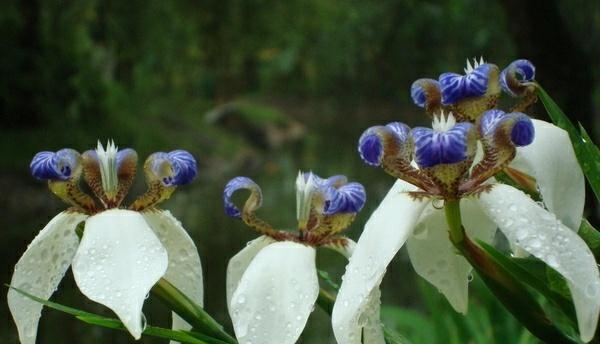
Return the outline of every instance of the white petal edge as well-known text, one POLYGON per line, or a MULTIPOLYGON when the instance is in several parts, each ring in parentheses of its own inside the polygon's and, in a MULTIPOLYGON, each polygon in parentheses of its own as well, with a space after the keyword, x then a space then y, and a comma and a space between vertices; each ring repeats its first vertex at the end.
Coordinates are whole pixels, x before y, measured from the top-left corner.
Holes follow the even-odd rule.
POLYGON ((244 273, 258 252, 268 245, 276 241, 267 236, 262 236, 247 243, 247 245, 243 249, 230 259, 227 267, 226 280, 226 293, 228 310, 231 314, 230 302, 234 292, 237 288, 244 273))
POLYGON ((102 212, 87 219, 84 233, 80 245, 74 258, 72 267, 76 283, 83 294, 93 301, 100 303, 113 310, 135 339, 139 339, 143 330, 142 321, 142 307, 147 294, 155 283, 165 274, 168 264, 167 252, 161 243, 140 213, 128 210, 113 209, 102 212))
POLYGON ((501 231, 505 234, 509 241, 514 242, 520 247, 547 264, 562 275, 567 280, 572 296, 576 311, 581 339, 585 342, 591 340, 594 334, 600 311, 600 276, 597 264, 590 250, 581 238, 558 220, 554 214, 548 212, 522 192, 510 186, 498 184, 493 187, 491 191, 480 195, 479 201, 487 215, 498 224, 501 231))
POLYGON ((291 344, 296 342, 304 328, 318 296, 319 288, 317 273, 315 263, 315 249, 298 243, 284 241, 273 243, 262 249, 255 257, 244 273, 231 299, 231 316, 237 338, 241 344, 259 343, 264 344, 291 344))
MULTIPOLYGON (((54 293, 72 261, 79 243, 75 230, 77 224, 85 220, 88 215, 72 212, 64 211, 55 216, 39 233, 29 245, 27 249, 17 263, 11 281, 11 286, 21 289, 33 295, 47 300, 54 293)), ((10 288, 7 297, 8 305, 18 330, 20 342, 24 344, 34 344, 36 340, 39 321, 43 305, 24 296, 10 288)))
POLYGON ((585 182, 583 173, 579 165, 569 137, 566 131, 550 123, 534 119, 535 138, 531 145, 518 148, 516 156, 510 166, 530 175, 536 179, 545 206, 561 220, 565 225, 573 230, 578 231, 581 222, 585 201, 585 182))
MULTIPOLYGON (((370 294, 366 303, 365 310, 359 320, 363 329, 363 334, 365 343, 374 344, 385 344, 385 340, 383 328, 380 317, 381 300, 380 302, 381 293, 379 288, 375 288, 370 294)), ((343 248, 337 245, 323 246, 336 251, 349 259, 354 251, 356 244, 352 239, 346 238, 346 244, 343 248)))
MULTIPOLYGON (((167 280, 197 304, 203 307, 203 276, 201 262, 196 245, 182 225, 168 210, 155 210, 142 213, 143 217, 166 249, 168 254, 168 268, 163 278, 167 280)), ((172 328, 176 330, 189 330, 193 327, 174 312, 172 313, 172 328)))
POLYGON ((374 290, 378 289, 386 270, 387 266, 406 240, 413 230, 424 209, 430 203, 426 201, 416 201, 406 193, 410 191, 418 191, 416 187, 403 181, 398 180, 369 219, 349 261, 332 314, 332 324, 335 336, 339 344, 360 344, 362 328, 366 323, 361 318, 370 305, 371 297, 374 290))
MULTIPOLYGON (((472 268, 465 258, 459 254, 449 239, 449 230, 443 209, 436 209, 430 205, 426 209, 412 235, 407 242, 407 248, 411 262, 417 273, 434 286, 442 293, 457 312, 466 314, 468 309, 468 283, 472 268)), ((496 224, 491 221, 474 201, 469 199, 462 199, 461 204, 462 215, 467 233, 469 238, 491 242, 496 229, 496 224)))

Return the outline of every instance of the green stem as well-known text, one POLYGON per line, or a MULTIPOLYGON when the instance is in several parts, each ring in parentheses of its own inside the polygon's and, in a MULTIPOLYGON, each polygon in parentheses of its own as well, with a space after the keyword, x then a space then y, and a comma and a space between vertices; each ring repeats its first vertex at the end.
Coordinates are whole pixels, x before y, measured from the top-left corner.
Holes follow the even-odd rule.
POLYGON ((464 228, 462 226, 460 207, 460 200, 446 200, 444 206, 445 214, 448 225, 450 230, 449 232, 450 238, 453 244, 460 250, 463 245, 465 238, 464 228))
POLYGON ((189 323, 196 330, 203 333, 230 344, 238 344, 237 340, 228 334, 218 322, 213 318, 201 307, 195 303, 165 279, 160 279, 151 290, 152 293, 167 305, 170 309, 176 313, 189 323))

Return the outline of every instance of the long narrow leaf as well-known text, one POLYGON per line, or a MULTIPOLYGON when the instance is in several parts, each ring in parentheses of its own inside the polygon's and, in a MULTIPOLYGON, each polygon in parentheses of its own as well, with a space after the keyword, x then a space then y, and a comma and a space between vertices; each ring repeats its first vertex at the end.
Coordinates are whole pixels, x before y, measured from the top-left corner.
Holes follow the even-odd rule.
MULTIPOLYGON (((120 320, 113 318, 106 317, 64 305, 40 298, 15 287, 8 286, 28 298, 40 303, 49 308, 63 312, 72 315, 79 320, 84 322, 90 324, 123 331, 127 331, 126 329, 120 320)), ((221 344, 218 342, 214 342, 204 341, 194 337, 184 332, 167 329, 151 326, 147 326, 144 330, 143 335, 178 341, 182 343, 193 344, 221 344)))

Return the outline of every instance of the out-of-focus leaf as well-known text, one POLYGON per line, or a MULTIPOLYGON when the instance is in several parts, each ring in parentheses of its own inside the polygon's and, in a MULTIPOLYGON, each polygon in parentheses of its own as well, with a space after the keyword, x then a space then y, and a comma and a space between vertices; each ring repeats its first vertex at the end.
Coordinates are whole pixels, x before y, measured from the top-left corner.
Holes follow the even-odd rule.
POLYGON ((600 199, 600 150, 593 142, 583 127, 579 123, 579 130, 569 119, 560 108, 541 86, 538 86, 538 95, 553 122, 558 126, 567 131, 569 135, 575 151, 577 158, 588 181, 598 199, 600 199))
MULTIPOLYGON (((72 315, 78 319, 89 324, 95 325, 118 330, 127 331, 121 321, 117 319, 102 316, 46 300, 42 299, 15 287, 8 286, 26 297, 40 303, 49 308, 63 312, 72 315)), ((144 330, 143 335, 144 335, 173 340, 183 343, 194 344, 221 344, 225 342, 215 340, 211 341, 207 341, 201 340, 181 331, 177 331, 151 326, 147 326, 144 330)))
POLYGON ((404 333, 416 343, 436 343, 436 329, 431 319, 416 311, 392 306, 383 306, 381 312, 381 316, 385 324, 387 324, 393 329, 399 332, 404 333))
POLYGON ((597 262, 600 261, 600 232, 595 228, 585 219, 583 219, 578 232, 579 236, 583 239, 591 250, 595 257, 597 262))
POLYGON ((319 277, 325 281, 330 287, 337 291, 337 289, 338 291, 340 286, 332 279, 328 272, 318 269, 318 273, 319 277))

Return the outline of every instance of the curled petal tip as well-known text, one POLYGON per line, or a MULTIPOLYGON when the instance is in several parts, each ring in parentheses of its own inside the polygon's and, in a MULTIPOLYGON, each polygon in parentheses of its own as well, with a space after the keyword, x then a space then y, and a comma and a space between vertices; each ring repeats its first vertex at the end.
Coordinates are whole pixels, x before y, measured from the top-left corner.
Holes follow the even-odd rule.
POLYGON ((366 163, 372 166, 379 166, 383 160, 385 147, 393 142, 398 148, 408 140, 410 136, 410 129, 406 124, 398 122, 393 122, 383 126, 375 126, 368 129, 362 134, 359 140, 358 150, 361 157, 366 163))
POLYGON ((151 174, 153 178, 159 179, 165 186, 177 186, 189 183, 197 176, 197 164, 195 158, 188 152, 184 150, 175 150, 168 153, 160 152, 155 153, 148 157, 146 165, 147 172, 151 174))
POLYGON ((332 192, 331 197, 326 203, 324 210, 325 215, 330 215, 342 213, 357 213, 362 209, 366 201, 366 192, 364 188, 360 183, 353 182, 342 186, 332 192))
POLYGON ((497 130, 507 130, 513 145, 519 147, 528 145, 532 143, 535 137, 535 130, 532 121, 529 116, 519 112, 511 113, 506 113, 500 110, 490 110, 485 112, 481 118, 480 125, 480 131, 483 137, 489 137, 495 134, 497 130))
POLYGON ((528 60, 524 59, 520 59, 514 61, 501 72, 500 77, 500 83, 502 90, 512 96, 518 96, 523 93, 525 85, 533 81, 535 77, 535 66, 528 60))
POLYGON ((76 172, 76 171, 80 166, 80 154, 75 150, 66 148, 55 152, 44 151, 36 154, 30 164, 30 169, 33 176, 38 179, 43 180, 60 180, 64 181, 70 179, 76 172))
POLYGON ((361 136, 359 140, 358 150, 360 155, 364 162, 372 166, 379 166, 383 157, 383 145, 379 137, 373 128, 369 128, 361 136))
POLYGON ((433 105, 440 102, 441 95, 439 82, 437 80, 424 78, 415 81, 411 86, 411 97, 415 105, 425 109, 428 105, 433 105))
POLYGON ((260 187, 252 179, 243 176, 239 176, 232 179, 227 183, 224 189, 223 195, 224 207, 225 213, 229 216, 235 218, 241 218, 242 214, 240 210, 233 202, 231 198, 235 192, 241 189, 245 189, 249 190, 253 193, 257 193, 258 197, 258 203, 255 208, 260 207, 262 200, 262 193, 260 187))

